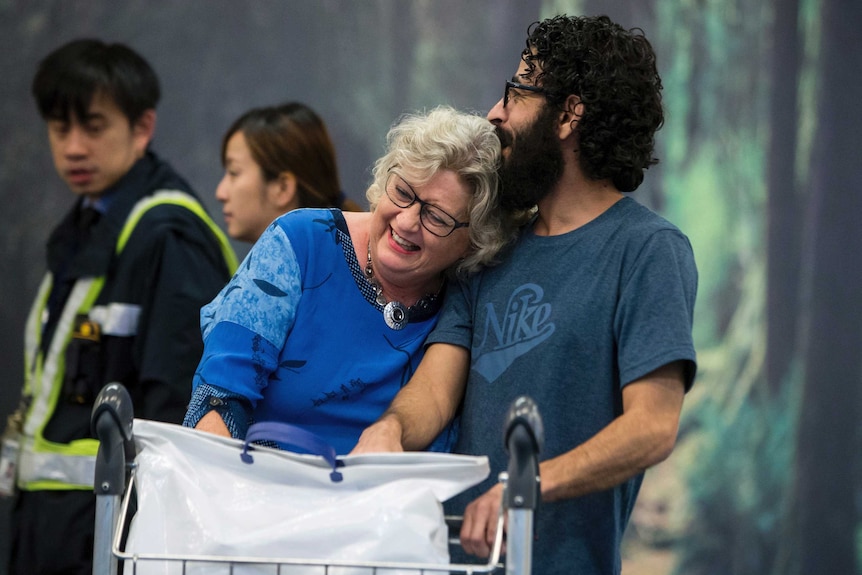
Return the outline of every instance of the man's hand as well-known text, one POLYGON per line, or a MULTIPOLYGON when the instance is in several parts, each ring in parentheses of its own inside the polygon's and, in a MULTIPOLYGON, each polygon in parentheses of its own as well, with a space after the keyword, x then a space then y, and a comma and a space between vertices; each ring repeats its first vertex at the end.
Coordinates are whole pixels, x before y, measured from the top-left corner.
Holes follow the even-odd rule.
POLYGON ((492 550, 497 531, 497 525, 500 507, 502 502, 503 484, 498 484, 469 504, 465 509, 460 537, 462 547, 466 552, 480 557, 487 558, 492 550))
POLYGON ((450 344, 436 343, 429 346, 421 362, 407 384, 398 392, 387 410, 378 421, 364 430, 350 454, 411 451, 426 449, 454 417, 463 396, 469 365, 469 351, 465 348, 450 344))
POLYGON ((402 432, 401 426, 396 417, 383 417, 363 431, 356 445, 350 453, 350 455, 365 453, 396 452, 403 452, 403 447, 401 442, 402 432))

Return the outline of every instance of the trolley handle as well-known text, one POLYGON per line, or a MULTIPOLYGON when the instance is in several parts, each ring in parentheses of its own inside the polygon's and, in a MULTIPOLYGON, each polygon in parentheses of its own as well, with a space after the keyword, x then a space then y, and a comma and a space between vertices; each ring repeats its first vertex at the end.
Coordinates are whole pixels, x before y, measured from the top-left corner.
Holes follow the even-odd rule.
POLYGON ((95 401, 91 415, 91 431, 100 443, 96 461, 94 488, 97 495, 122 495, 126 485, 126 464, 133 461, 136 456, 132 430, 134 415, 131 397, 125 387, 119 383, 111 383, 102 388, 95 401))
POLYGON ((523 396, 515 400, 509 410, 504 435, 504 442, 509 453, 509 463, 504 494, 504 505, 507 509, 507 557, 505 567, 506 575, 530 575, 532 571, 532 539, 534 535, 534 514, 539 502, 539 470, 538 455, 543 447, 544 434, 542 422, 537 407, 531 398, 523 396))
POLYGON ((527 396, 521 396, 513 402, 508 413, 504 433, 504 440, 509 456, 506 504, 509 509, 526 509, 535 510, 539 500, 539 481, 538 454, 543 449, 544 435, 542 420, 535 402, 527 396))

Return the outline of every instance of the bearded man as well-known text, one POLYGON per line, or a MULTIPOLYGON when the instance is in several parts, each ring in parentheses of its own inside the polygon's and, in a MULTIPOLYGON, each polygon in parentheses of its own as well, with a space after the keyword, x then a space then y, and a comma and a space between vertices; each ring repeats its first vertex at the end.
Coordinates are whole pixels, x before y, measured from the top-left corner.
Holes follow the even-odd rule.
POLYGON ((500 443, 502 422, 512 401, 523 394, 532 397, 541 411, 546 439, 540 466, 542 504, 536 515, 533 572, 543 574, 620 574, 620 543, 646 469, 668 457, 674 447, 684 395, 692 385, 697 365, 691 333, 698 275, 689 241, 675 226, 626 195, 642 183, 645 169, 654 164, 654 135, 662 124, 661 83, 651 45, 639 30, 627 31, 606 17, 555 17, 531 25, 517 72, 505 85, 504 95, 488 114, 503 143, 502 200, 511 210, 535 209, 535 215, 497 265, 450 289, 438 324, 425 343, 429 347, 418 369, 381 419, 365 431, 353 453, 424 448, 450 420, 460 414, 461 429, 455 452, 490 456, 492 477, 454 503, 455 508, 468 502, 460 538, 465 551, 487 557, 494 538, 503 488, 494 481, 508 463, 500 443))

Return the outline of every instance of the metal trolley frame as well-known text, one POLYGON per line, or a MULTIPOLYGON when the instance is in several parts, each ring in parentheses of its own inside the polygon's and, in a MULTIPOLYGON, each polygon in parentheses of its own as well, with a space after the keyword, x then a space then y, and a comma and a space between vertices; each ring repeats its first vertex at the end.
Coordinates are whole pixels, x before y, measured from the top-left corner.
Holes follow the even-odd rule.
MULTIPOLYGON (((419 574, 454 573, 469 575, 504 571, 508 575, 530 575, 532 560, 533 515, 539 500, 538 456, 543 442, 542 422, 535 404, 527 397, 517 398, 510 408, 502 437, 509 454, 508 471, 500 474, 500 480, 504 485, 503 503, 497 517, 497 535, 488 562, 481 564, 431 564, 310 559, 290 557, 262 557, 149 554, 131 554, 123 549, 133 497, 135 472, 135 449, 132 423, 134 418, 131 397, 121 384, 109 384, 100 392, 93 409, 91 421, 93 432, 100 442, 95 474, 96 512, 93 575, 116 575, 121 561, 124 575, 137 573, 138 565, 155 561, 180 565, 182 573, 186 573, 187 567, 199 564, 224 565, 232 575, 234 568, 244 565, 272 567, 271 573, 280 574, 298 566, 308 567, 307 573, 329 575, 343 568, 361 569, 363 573, 378 575, 407 571, 419 574), (506 518, 507 524, 505 564, 500 563, 506 518)), ((446 517, 450 527, 457 524, 461 518, 446 517)), ((450 539, 450 544, 457 544, 457 539, 450 539)))

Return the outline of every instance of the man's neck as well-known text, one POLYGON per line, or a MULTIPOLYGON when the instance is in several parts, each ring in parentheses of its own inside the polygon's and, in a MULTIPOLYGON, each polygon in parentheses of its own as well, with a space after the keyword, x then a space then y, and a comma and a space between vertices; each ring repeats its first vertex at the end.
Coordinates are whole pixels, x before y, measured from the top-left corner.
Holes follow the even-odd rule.
POLYGON ((533 230, 536 235, 547 236, 561 235, 579 228, 598 217, 622 198, 623 194, 616 189, 610 180, 589 180, 579 171, 570 174, 568 170, 556 185, 553 191, 539 202, 537 218, 533 230))

